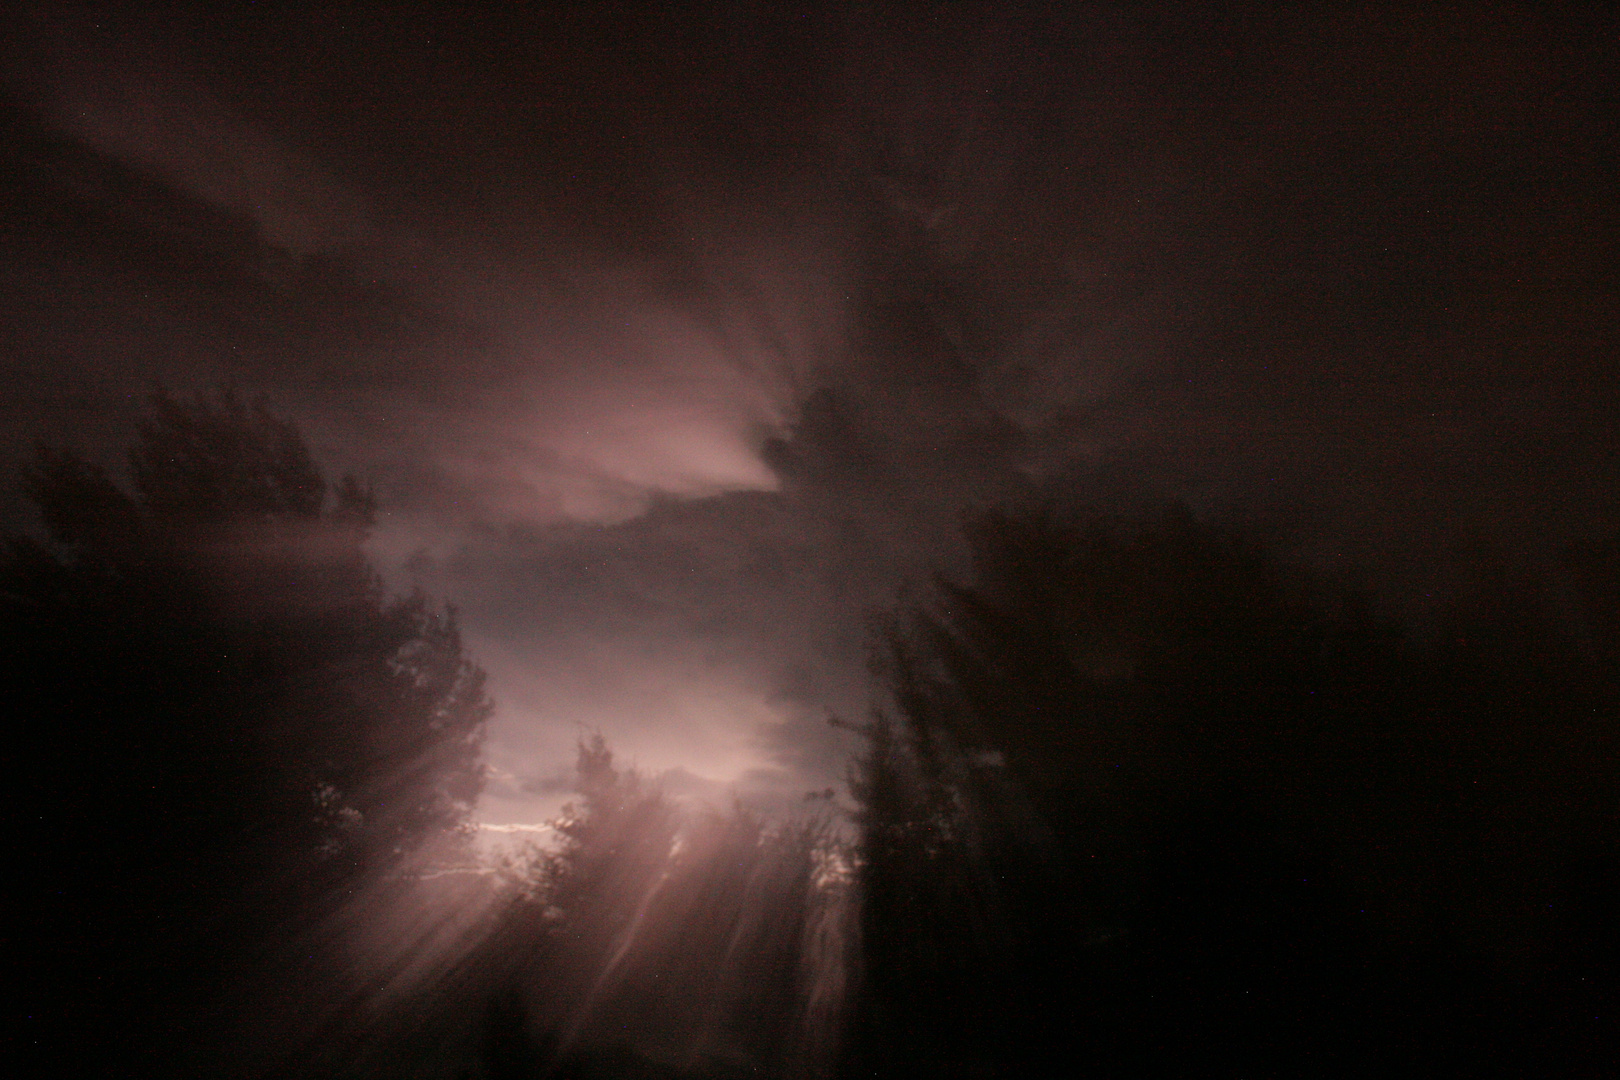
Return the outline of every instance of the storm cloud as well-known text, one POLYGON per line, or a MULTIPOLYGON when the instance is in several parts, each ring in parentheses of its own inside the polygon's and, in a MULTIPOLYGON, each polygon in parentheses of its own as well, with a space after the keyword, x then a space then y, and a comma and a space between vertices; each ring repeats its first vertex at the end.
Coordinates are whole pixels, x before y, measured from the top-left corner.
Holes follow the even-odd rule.
POLYGON ((1600 100, 1613 37, 1509 13, 1489 17, 1201 16, 1096 8, 1071 16, 697 10, 676 16, 318 14, 294 24, 251 12, 189 19, 42 10, 18 20, 6 49, 5 139, 14 162, 0 256, 7 392, 0 434, 11 467, 42 437, 116 464, 151 388, 240 384, 298 421, 326 464, 372 483, 383 508, 374 550, 395 588, 420 586, 455 603, 498 698, 486 821, 535 822, 562 798, 555 782, 582 731, 601 731, 627 760, 776 800, 841 782, 847 748, 826 720, 866 709, 865 621, 905 584, 960 564, 960 517, 974 508, 1035 498, 1114 507, 1172 501, 1264 531, 1298 558, 1360 568, 1413 593, 1424 554, 1481 534, 1527 549, 1614 515, 1614 135, 1600 100))

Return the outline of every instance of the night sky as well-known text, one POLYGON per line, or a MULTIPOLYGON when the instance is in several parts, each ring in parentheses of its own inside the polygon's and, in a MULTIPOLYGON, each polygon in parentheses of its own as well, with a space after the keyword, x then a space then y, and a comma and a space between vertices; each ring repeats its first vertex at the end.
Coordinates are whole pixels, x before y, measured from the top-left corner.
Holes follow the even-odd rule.
POLYGON ((903 16, 873 7, 710 4, 659 18, 582 6, 532 16, 281 10, 267 4, 155 17, 52 7, 8 20, 0 126, 0 440, 7 530, 31 527, 14 478, 37 440, 66 445, 118 469, 152 391, 238 386, 298 422, 324 465, 372 484, 382 509, 373 551, 390 582, 454 602, 497 699, 483 820, 538 822, 562 801, 577 738, 592 731, 673 788, 783 801, 843 780, 851 744, 826 718, 865 713, 867 619, 908 583, 960 565, 964 511, 1020 501, 1125 508, 1173 503, 1263 537, 1288 558, 1368 581, 1400 617, 1419 621, 1469 552, 1488 549, 1534 569, 1558 543, 1616 525, 1620 217, 1614 20, 1477 5, 1465 10, 1078 7, 1010 15, 958 7, 903 16))

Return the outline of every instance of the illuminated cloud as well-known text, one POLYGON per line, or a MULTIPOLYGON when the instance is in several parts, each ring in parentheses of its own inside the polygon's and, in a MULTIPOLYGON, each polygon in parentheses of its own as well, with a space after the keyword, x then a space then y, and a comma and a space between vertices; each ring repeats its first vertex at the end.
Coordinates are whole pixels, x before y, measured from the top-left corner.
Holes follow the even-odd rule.
MULTIPOLYGON (((867 17, 698 37, 711 51, 677 60, 663 46, 667 25, 630 19, 607 51, 585 25, 331 14, 266 30, 252 13, 222 21, 39 14, 7 45, 9 129, 21 148, 0 303, 9 392, 0 404, 0 449, 15 462, 37 438, 73 441, 115 468, 155 379, 182 389, 230 379, 292 413, 323 462, 375 484, 383 512, 373 549, 394 587, 419 585, 458 604, 502 705, 490 749, 515 783, 491 783, 511 822, 560 794, 578 730, 598 728, 649 769, 757 786, 838 783, 845 753, 824 722, 865 708, 864 614, 891 602, 899 582, 954 565, 960 514, 978 505, 1055 493, 1093 507, 1180 499, 1271 531, 1305 556, 1347 551, 1386 562, 1436 547, 1465 527, 1514 530, 1537 541, 1607 505, 1614 459, 1604 229, 1574 226, 1610 200, 1578 92, 1554 110, 1474 75, 1475 51, 1449 35, 1409 27, 1428 63, 1391 62, 1343 26, 1343 48, 1305 45, 1284 18, 1230 83, 1211 82, 1181 44, 1145 48, 1165 28, 1099 15, 1053 45, 1046 27, 986 15, 956 26, 867 17), (795 44, 766 64, 750 33, 787 33, 795 44)), ((1533 37, 1506 33, 1501 54, 1519 89, 1563 85, 1533 37)))

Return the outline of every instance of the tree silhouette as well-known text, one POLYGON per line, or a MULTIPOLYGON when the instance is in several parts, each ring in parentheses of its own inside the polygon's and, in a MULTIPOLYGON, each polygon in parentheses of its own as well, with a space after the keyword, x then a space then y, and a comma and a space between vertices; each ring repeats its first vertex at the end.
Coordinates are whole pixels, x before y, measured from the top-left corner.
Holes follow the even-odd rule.
POLYGON ((837 851, 837 840, 820 817, 773 822, 746 809, 683 805, 633 770, 616 766, 604 739, 595 735, 578 743, 575 798, 555 821, 558 843, 533 854, 506 885, 509 899, 481 952, 468 962, 488 980, 479 1059, 485 1075, 715 1077, 825 1074, 832 1061, 822 1039, 839 1019, 825 999, 828 983, 841 977, 841 885, 821 872, 837 851))
POLYGON ((1572 555, 1571 609, 1584 613, 1573 638, 1545 615, 1536 590, 1484 575, 1473 599, 1450 609, 1427 645, 1396 629, 1356 593, 1287 568, 1255 545, 1175 511, 1156 519, 1068 522, 1049 514, 989 513, 970 522, 971 579, 938 579, 929 598, 901 606, 877 625, 877 669, 889 693, 853 779, 862 836, 862 938, 866 977, 850 1071, 1030 1068, 1053 1053, 1077 1053, 1103 1074, 1248 1069, 1295 1075, 1351 1074, 1385 1061, 1489 1069, 1574 1059, 1588 1049, 1540 1046, 1538 1030, 1572 1026, 1588 1003, 1600 1016, 1615 984, 1575 953, 1613 946, 1592 910, 1613 892, 1613 683, 1598 661, 1606 648, 1604 546, 1572 555))
POLYGON ((3 568, 4 632, 18 779, 12 794, 17 841, 33 873, 22 917, 36 932, 24 949, 42 1068, 68 1073, 90 1066, 128 1072, 159 1058, 172 1073, 247 1070, 238 1025, 221 1014, 312 975, 333 951, 315 944, 324 921, 366 882, 388 876, 427 846, 451 841, 481 788, 480 737, 489 709, 481 673, 464 654, 453 614, 434 610, 423 597, 388 598, 364 553, 373 503, 354 481, 328 486, 293 427, 230 391, 188 400, 158 393, 131 455, 131 489, 68 453, 42 448, 23 480, 44 525, 44 538, 12 537, 3 568))

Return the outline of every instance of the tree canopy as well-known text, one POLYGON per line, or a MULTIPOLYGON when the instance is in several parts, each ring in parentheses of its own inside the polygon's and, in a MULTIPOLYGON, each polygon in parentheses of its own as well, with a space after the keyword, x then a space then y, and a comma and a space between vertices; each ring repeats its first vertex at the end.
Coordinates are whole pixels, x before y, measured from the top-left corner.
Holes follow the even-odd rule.
POLYGON ((1611 671, 1612 544, 1572 553, 1569 591, 1552 599, 1482 565, 1479 586, 1419 634, 1378 613, 1366 595, 1284 564, 1257 545, 1177 510, 1156 518, 1071 520, 1051 514, 992 512, 970 521, 971 575, 947 579, 878 620, 874 663, 886 693, 853 776, 860 836, 864 983, 851 1050, 852 1071, 1032 1068, 1048 1054, 1080 1052, 1103 1075, 1243 1071, 1346 1076, 1430 1056, 1445 1067, 1582 1061, 1583 1044, 1545 1045, 1543 1032, 1602 1014, 1620 990, 1593 958, 1616 955, 1612 921, 1592 916, 1616 900, 1614 722, 1618 713, 1611 671))
MULTIPOLYGON (((39 931, 24 947, 39 1046, 52 1048, 42 1067, 71 1072, 74 1064, 172 1055, 176 1073, 225 1039, 220 1012, 242 1007, 237 988, 288 980, 295 948, 319 964, 310 934, 364 882, 398 872, 416 852, 454 840, 482 786, 480 739, 490 710, 481 672, 465 654, 454 617, 419 596, 389 597, 365 553, 373 500, 353 479, 328 484, 293 426, 232 391, 190 398, 157 394, 131 454, 128 486, 69 452, 42 447, 23 480, 39 511, 44 535, 9 538, 0 580, 13 749, 19 765, 11 797, 16 840, 32 873, 22 916, 39 931)), ((192 1066, 204 1072, 222 1067, 218 1056, 192 1066)))

